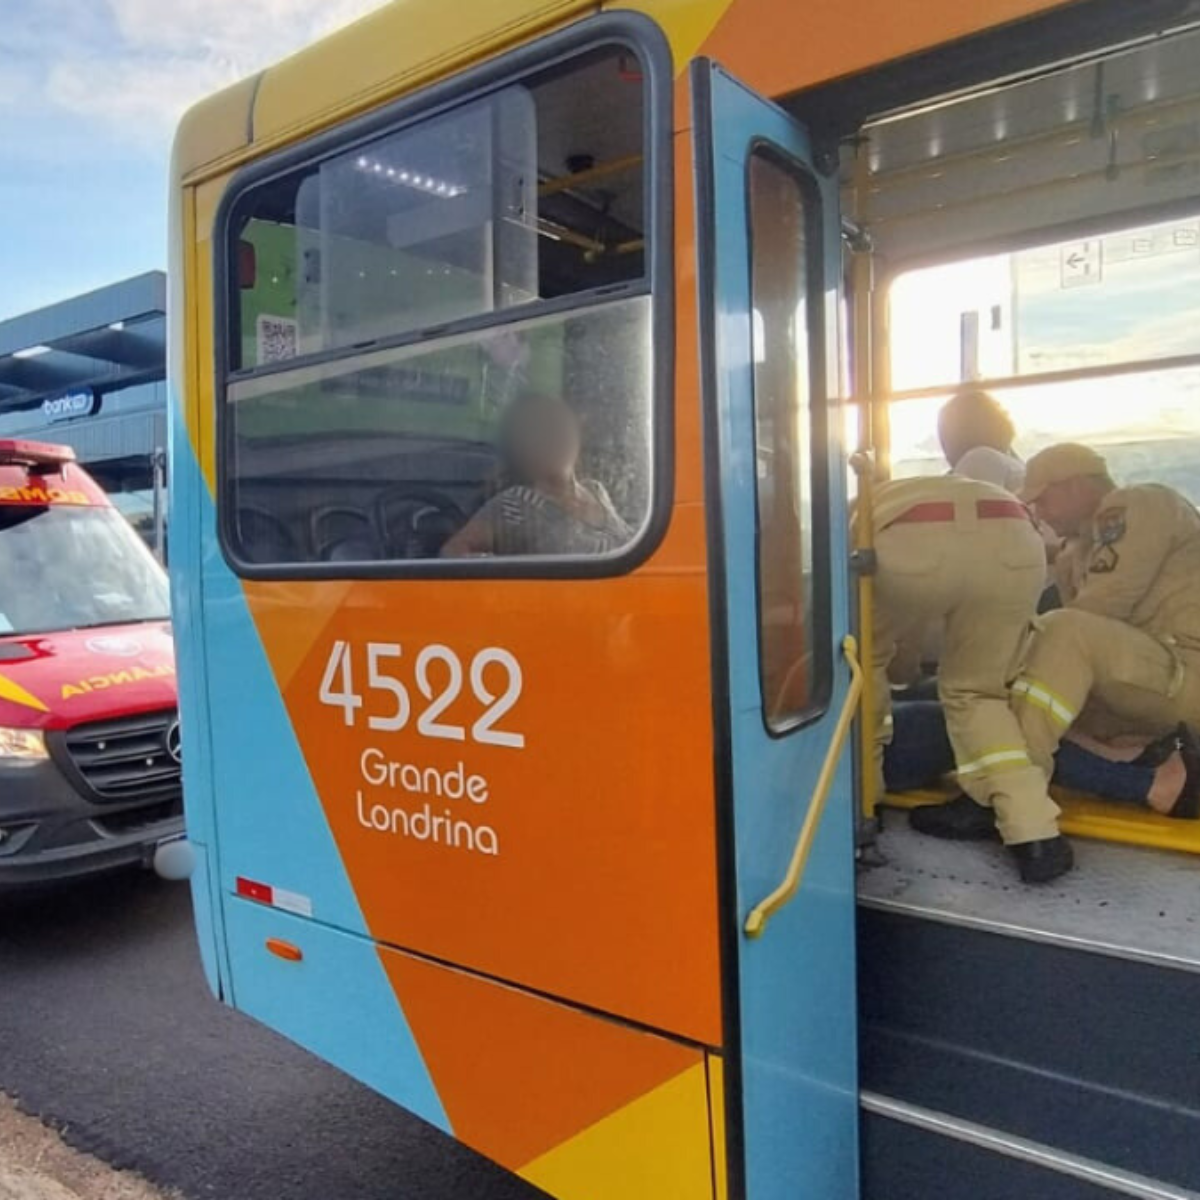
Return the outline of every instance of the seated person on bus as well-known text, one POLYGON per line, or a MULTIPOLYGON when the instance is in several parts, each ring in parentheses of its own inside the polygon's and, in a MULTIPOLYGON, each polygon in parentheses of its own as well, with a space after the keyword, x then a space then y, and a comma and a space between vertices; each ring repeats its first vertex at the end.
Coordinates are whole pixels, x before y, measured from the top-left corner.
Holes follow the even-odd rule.
MULTIPOLYGON (((1007 411, 991 394, 976 388, 960 390, 941 407, 938 416, 938 437, 952 474, 1001 487, 1018 496, 1025 482, 1026 467, 1013 448, 1015 427, 1007 411)), ((1062 539, 1043 522, 1035 522, 1047 546, 1047 558, 1052 567, 1062 547, 1062 539)), ((1039 611, 1058 606, 1060 585, 1057 571, 1052 569, 1039 611)), ((1060 571, 1070 571, 1070 553, 1064 553, 1060 571)))
POLYGON ((500 488, 441 549, 444 557, 474 556, 591 555, 616 551, 629 541, 632 531, 615 509, 602 483, 578 478, 575 471, 581 445, 579 420, 571 408, 561 400, 540 396, 526 396, 511 403, 503 414, 500 431, 500 449, 503 466, 500 488))
POLYGON ((1015 428, 1009 414, 993 396, 977 388, 966 388, 955 394, 940 410, 938 416, 938 437, 951 473, 980 482, 990 483, 1016 495, 1024 481, 1025 466, 1013 450, 1015 428))

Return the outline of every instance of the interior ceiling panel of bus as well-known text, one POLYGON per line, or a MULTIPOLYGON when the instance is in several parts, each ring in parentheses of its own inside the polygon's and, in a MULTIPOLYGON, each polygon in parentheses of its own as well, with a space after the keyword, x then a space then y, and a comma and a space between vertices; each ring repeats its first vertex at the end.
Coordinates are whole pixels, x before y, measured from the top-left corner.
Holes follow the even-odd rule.
POLYGON ((1200 60, 1200 30, 1193 29, 1014 83, 881 119, 865 126, 859 144, 843 149, 844 210, 870 231, 875 249, 893 263, 952 256, 960 247, 1025 241, 1036 231, 1105 221, 1119 215, 1200 210, 1200 78, 1194 65, 1200 60))
MULTIPOLYGON (((574 169, 585 170, 587 161, 597 166, 622 161, 640 149, 643 108, 639 98, 642 81, 634 65, 618 59, 604 58, 583 68, 576 67, 568 74, 539 83, 539 166, 545 180, 558 180, 572 173, 572 162, 583 162, 574 169), (615 86, 623 95, 623 103, 596 103, 597 96, 612 100, 615 86)), ((591 199, 601 199, 606 213, 632 230, 640 232, 643 218, 641 188, 625 186, 629 173, 619 173, 610 178, 599 178, 583 192, 591 199)))

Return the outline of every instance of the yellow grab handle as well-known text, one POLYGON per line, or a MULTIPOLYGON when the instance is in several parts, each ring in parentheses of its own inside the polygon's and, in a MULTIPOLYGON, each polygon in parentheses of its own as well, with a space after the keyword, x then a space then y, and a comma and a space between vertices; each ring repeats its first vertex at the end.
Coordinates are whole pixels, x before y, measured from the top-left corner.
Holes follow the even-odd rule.
POLYGON ((797 890, 819 826, 832 784, 836 768, 862 693, 864 681, 862 668, 859 662, 857 642, 853 636, 846 636, 841 645, 851 671, 851 682, 828 750, 784 880, 773 892, 753 908, 746 919, 744 930, 748 937, 757 938, 762 934, 769 918, 790 901, 797 890))

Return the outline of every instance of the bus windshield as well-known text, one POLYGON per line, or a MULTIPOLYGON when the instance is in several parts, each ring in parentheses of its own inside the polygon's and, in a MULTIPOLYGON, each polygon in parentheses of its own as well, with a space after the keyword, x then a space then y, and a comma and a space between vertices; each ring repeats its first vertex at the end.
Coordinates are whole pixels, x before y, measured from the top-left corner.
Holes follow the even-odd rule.
POLYGON ((0 574, 0 635, 24 635, 69 629, 165 619, 170 615, 166 575, 117 511, 106 508, 24 506, 0 507, 0 557, 5 569, 0 574))

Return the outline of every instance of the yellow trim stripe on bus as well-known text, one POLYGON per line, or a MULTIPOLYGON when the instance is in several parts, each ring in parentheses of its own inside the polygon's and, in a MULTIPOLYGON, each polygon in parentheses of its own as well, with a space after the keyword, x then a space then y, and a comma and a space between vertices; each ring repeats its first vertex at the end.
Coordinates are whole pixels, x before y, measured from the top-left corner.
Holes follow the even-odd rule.
POLYGON ((667 1196, 696 1197, 712 1194, 712 1168, 707 1131, 709 1123, 707 1070, 701 1062, 608 1116, 520 1170, 521 1177, 554 1196, 596 1200, 662 1200, 667 1196))
MULTIPOLYGON (((460 7, 437 0, 397 0, 262 73, 251 90, 253 110, 240 119, 253 131, 253 146, 244 140, 215 158, 212 154, 213 101, 206 102, 185 117, 177 139, 176 160, 187 184, 227 172, 244 161, 334 126, 425 85, 481 63, 504 50, 600 8, 596 0, 490 0, 486 8, 465 21, 460 7)), ((236 104, 217 113, 227 145, 233 138, 239 118, 236 104)))

